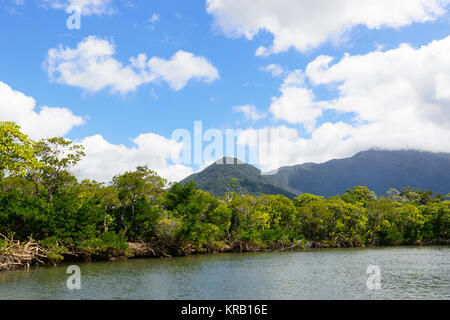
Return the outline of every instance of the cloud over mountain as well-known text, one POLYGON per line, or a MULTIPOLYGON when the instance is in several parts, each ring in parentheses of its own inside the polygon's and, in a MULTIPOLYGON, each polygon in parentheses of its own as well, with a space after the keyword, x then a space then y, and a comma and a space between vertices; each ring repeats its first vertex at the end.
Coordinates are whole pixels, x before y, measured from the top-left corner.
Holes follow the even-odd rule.
MULTIPOLYGON (((335 158, 350 156, 359 151, 373 148, 394 149, 417 149, 434 152, 450 152, 450 80, 448 76, 450 72, 450 36, 417 48, 404 44, 393 50, 372 52, 364 55, 347 55, 333 64, 334 58, 327 56, 320 56, 306 66, 306 71, 298 70, 290 74, 285 80, 281 88, 281 95, 273 98, 270 110, 275 119, 304 126, 310 132, 310 137, 300 136, 299 130, 283 125, 274 128, 273 140, 269 143, 280 145, 282 154, 275 159, 261 159, 265 168, 273 169, 283 165, 311 162, 320 162, 335 158), (316 89, 324 86, 332 92, 336 91, 334 100, 321 100, 314 95, 316 89), (350 117, 351 121, 323 121, 322 112, 332 112, 338 115, 350 117)), ((260 148, 268 148, 262 144, 260 148)))

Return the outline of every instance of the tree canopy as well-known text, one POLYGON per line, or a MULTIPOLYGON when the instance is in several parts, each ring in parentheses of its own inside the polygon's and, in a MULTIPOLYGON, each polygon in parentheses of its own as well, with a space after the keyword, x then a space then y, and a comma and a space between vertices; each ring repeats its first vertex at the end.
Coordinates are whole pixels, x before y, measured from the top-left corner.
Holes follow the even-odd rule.
POLYGON ((342 195, 327 198, 311 194, 302 194, 292 199, 282 195, 260 195, 238 194, 232 190, 221 197, 217 197, 197 188, 194 182, 169 184, 146 165, 115 176, 109 184, 88 180, 78 181, 70 171, 84 156, 83 148, 65 139, 55 138, 34 142, 21 132, 19 127, 12 123, 2 122, 0 126, 0 143, 2 176, 0 180, 0 234, 24 241, 31 237, 44 245, 57 256, 68 251, 95 254, 107 252, 126 254, 129 242, 159 243, 179 254, 197 252, 233 250, 249 250, 257 248, 352 247, 357 246, 426 243, 450 243, 450 195, 445 196, 426 190, 417 190, 406 187, 400 190, 390 189, 386 195, 377 195, 366 187, 360 186, 349 189, 342 195))

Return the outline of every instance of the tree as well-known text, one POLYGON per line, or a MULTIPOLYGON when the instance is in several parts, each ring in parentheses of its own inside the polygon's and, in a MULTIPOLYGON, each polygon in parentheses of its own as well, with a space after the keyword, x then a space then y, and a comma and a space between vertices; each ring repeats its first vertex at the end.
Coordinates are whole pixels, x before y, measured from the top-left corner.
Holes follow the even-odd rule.
POLYGON ((86 179, 82 181, 80 185, 82 192, 83 197, 93 196, 101 209, 103 213, 103 231, 108 232, 110 228, 114 225, 114 218, 113 212, 120 207, 120 202, 118 196, 118 191, 112 186, 104 186, 104 184, 86 179))
POLYGON ((164 192, 164 188, 167 182, 166 180, 160 177, 146 166, 141 166, 132 172, 127 172, 121 175, 118 175, 113 178, 113 186, 118 192, 118 197, 121 203, 121 208, 119 214, 119 218, 123 227, 122 236, 125 236, 133 225, 134 224, 137 212, 137 204, 142 200, 151 204, 161 196, 164 192))
POLYGON ((401 192, 394 188, 390 188, 387 192, 387 198, 391 201, 396 202, 400 202, 402 203, 407 202, 407 199, 401 196, 401 192))
POLYGON ((325 197, 313 195, 308 193, 304 193, 294 199, 294 202, 297 207, 305 206, 306 205, 311 202, 320 201, 322 201, 324 198, 325 197))
POLYGON ((420 210, 425 220, 422 231, 422 234, 425 240, 431 241, 433 240, 439 243, 444 243, 450 239, 450 201, 444 201, 439 203, 433 202, 428 203, 419 207, 420 210))
POLYGON ((35 156, 34 142, 26 135, 21 132, 19 126, 13 122, 0 122, 0 179, 1 179, 7 176, 24 175, 30 170, 39 167, 39 162, 35 156))
POLYGON ((381 198, 375 202, 370 202, 367 206, 368 229, 367 236, 367 241, 369 245, 385 244, 386 242, 390 242, 389 237, 389 232, 391 225, 388 219, 397 204, 388 198, 381 198))
POLYGON ((167 210, 172 211, 176 211, 177 207, 182 204, 188 203, 195 193, 197 189, 195 181, 191 181, 184 184, 184 185, 177 183, 172 184, 169 191, 166 195, 164 205, 167 210))
POLYGON ((367 238, 368 218, 366 208, 359 204, 351 204, 337 198, 331 198, 327 200, 329 210, 333 215, 329 236, 333 245, 340 245, 353 247, 354 246, 359 246, 365 243, 367 238))
POLYGON ((199 247, 203 247, 206 244, 223 239, 226 235, 230 226, 230 221, 231 211, 225 206, 225 202, 201 190, 197 190, 195 182, 189 182, 184 185, 174 183, 166 195, 165 208, 170 211, 175 218, 179 219, 179 227, 176 234, 174 235, 177 240, 182 242, 187 241, 199 247))
POLYGON ((51 199, 58 190, 65 187, 71 186, 77 183, 76 178, 68 171, 81 161, 82 157, 85 155, 83 146, 74 144, 72 141, 62 138, 50 138, 52 139, 41 140, 35 145, 36 155, 37 159, 43 164, 40 167, 29 175, 29 178, 35 182, 37 190, 41 186, 46 190, 48 199, 51 199))
POLYGON ((263 209, 260 204, 260 200, 258 197, 250 195, 236 195, 229 204, 229 206, 232 211, 231 226, 236 238, 243 241, 247 241, 257 243, 261 243, 263 239, 263 232, 269 229, 270 227, 271 218, 270 213, 263 209))
POLYGON ((359 203, 365 204, 369 201, 371 201, 376 200, 376 196, 374 192, 370 191, 367 187, 363 186, 359 186, 352 189, 345 190, 347 191, 341 197, 341 199, 348 203, 354 203, 352 204, 359 203))
POLYGON ((300 234, 304 235, 306 239, 316 241, 323 241, 329 238, 330 230, 332 229, 334 213, 329 210, 327 203, 323 200, 317 200, 309 202, 305 205, 297 208, 296 215, 296 225, 300 234))

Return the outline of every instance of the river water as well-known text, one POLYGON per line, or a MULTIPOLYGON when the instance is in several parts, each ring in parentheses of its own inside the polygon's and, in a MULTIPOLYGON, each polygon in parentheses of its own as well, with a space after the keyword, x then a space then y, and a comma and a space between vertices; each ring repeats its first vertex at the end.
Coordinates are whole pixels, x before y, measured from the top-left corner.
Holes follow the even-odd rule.
POLYGON ((69 264, 56 267, 41 267, 26 271, 0 272, 0 299, 216 299, 398 299, 450 299, 450 247, 390 247, 386 248, 354 249, 321 249, 296 252, 240 254, 199 255, 190 257, 142 259, 110 262, 79 263, 80 273, 81 289, 68 289, 67 280, 70 275, 66 273, 69 264), (375 289, 378 282, 382 288, 375 289), (376 266, 371 268, 367 274, 368 266, 376 266))

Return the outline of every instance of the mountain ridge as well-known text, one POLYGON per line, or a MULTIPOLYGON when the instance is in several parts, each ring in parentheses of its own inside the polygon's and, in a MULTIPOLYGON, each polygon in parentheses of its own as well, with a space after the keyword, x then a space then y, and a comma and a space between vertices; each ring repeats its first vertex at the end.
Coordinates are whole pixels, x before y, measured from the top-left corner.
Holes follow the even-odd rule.
POLYGON ((384 194, 391 188, 411 187, 416 189, 431 190, 445 195, 450 192, 450 153, 439 152, 435 153, 416 150, 399 150, 393 151, 377 149, 370 149, 356 153, 351 157, 331 160, 321 163, 307 163, 280 167, 275 175, 265 175, 256 167, 238 161, 237 165, 217 164, 220 160, 198 173, 192 175, 179 182, 183 184, 189 181, 195 181, 198 187, 216 196, 222 196, 227 192, 233 191, 242 194, 246 193, 255 195, 266 194, 282 194, 291 198, 302 193, 311 193, 327 197, 342 194, 348 189, 361 185, 366 186, 377 194, 384 194))

